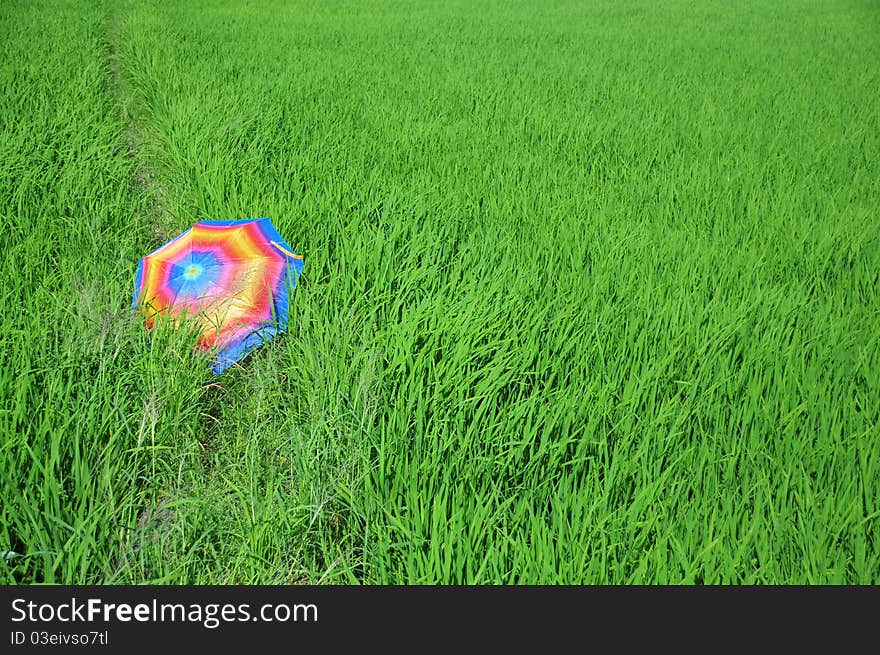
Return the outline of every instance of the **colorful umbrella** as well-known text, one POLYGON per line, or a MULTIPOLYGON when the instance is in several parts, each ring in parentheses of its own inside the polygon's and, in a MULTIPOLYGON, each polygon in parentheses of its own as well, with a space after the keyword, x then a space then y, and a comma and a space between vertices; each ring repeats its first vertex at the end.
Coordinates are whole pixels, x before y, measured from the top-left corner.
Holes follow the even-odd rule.
POLYGON ((201 221, 173 240, 140 260, 137 271, 132 306, 145 314, 147 327, 153 327, 158 316, 164 315, 194 319, 199 333, 197 349, 214 354, 213 371, 218 374, 256 348, 287 329, 288 303, 304 264, 301 257, 293 252, 268 218, 221 221, 201 221))

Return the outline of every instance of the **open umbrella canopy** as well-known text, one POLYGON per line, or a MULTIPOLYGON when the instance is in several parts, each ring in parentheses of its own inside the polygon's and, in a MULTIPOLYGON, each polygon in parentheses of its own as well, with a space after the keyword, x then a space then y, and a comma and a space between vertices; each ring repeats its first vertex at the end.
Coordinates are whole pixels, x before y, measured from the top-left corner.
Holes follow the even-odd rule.
POLYGON ((176 238, 140 260, 137 271, 132 306, 143 313, 148 327, 153 327, 159 316, 181 316, 194 321, 199 333, 197 349, 214 354, 213 371, 218 374, 259 346, 285 330, 287 325, 289 299, 304 264, 301 256, 295 254, 268 218, 220 221, 201 221, 176 238))

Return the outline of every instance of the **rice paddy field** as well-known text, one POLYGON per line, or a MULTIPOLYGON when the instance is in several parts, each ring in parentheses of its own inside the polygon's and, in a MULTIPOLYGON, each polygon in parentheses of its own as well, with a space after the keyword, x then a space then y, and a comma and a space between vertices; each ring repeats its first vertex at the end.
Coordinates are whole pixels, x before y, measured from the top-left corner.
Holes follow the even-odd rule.
POLYGON ((313 2, 6 0, 0 6, 0 211, 2 215, 0 370, 0 582, 7 584, 878 584, 880 573, 880 5, 869 0, 744 2, 496 0, 313 2), (159 330, 149 338, 130 309, 137 260, 200 220, 268 216, 305 261, 286 333, 217 377, 192 353, 186 333, 159 330))

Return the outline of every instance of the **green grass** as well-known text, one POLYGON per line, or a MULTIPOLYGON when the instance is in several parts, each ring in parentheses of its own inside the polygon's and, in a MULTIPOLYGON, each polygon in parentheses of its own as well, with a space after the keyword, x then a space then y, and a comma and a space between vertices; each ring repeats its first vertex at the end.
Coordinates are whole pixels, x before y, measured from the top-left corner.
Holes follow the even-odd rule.
POLYGON ((472 2, 234 2, 152 3, 4 2, 0 110, 3 312, 0 316, 0 551, 16 552, 0 570, 5 583, 856 583, 880 583, 880 17, 872 2, 472 2), (216 379, 189 351, 186 334, 158 333, 151 346, 128 311, 137 259, 198 220, 269 216, 306 263, 286 333, 216 379))

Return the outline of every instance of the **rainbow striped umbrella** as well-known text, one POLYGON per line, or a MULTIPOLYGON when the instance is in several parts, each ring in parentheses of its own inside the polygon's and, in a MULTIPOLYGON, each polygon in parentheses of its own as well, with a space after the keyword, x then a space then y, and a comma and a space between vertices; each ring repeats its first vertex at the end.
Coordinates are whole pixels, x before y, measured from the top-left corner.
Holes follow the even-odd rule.
POLYGON ((202 221, 139 261, 132 306, 146 316, 147 327, 154 327, 157 317, 164 315, 194 320, 199 332, 197 349, 213 354, 213 371, 218 374, 259 346, 285 330, 287 325, 289 296, 295 289, 297 279, 304 265, 302 257, 294 253, 268 218, 220 221, 202 221))

